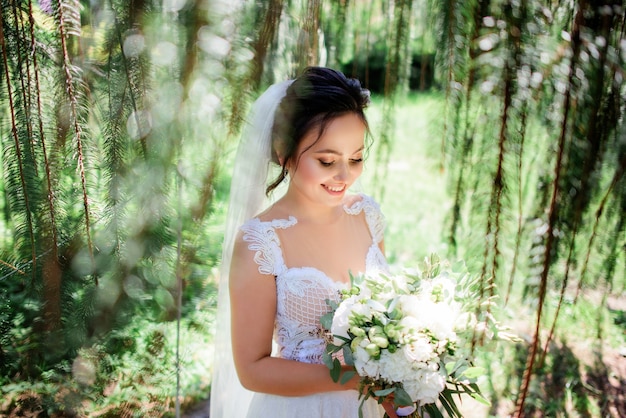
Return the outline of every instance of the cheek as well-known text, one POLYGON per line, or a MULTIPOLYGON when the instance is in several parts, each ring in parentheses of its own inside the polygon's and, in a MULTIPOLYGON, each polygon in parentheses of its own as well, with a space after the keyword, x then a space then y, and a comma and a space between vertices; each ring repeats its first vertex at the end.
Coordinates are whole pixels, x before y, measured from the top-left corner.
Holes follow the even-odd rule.
POLYGON ((325 175, 324 168, 320 166, 317 161, 302 161, 298 168, 297 173, 301 180, 308 183, 321 183, 325 175))
POLYGON ((354 174, 355 179, 359 177, 360 177, 363 172, 363 164, 361 163, 352 170, 352 171, 354 174))

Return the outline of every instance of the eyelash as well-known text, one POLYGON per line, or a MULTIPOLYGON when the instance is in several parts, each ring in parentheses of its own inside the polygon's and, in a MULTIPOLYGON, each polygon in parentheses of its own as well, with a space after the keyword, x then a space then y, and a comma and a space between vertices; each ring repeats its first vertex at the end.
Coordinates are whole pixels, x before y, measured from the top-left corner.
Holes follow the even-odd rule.
MULTIPOLYGON (((334 161, 330 162, 322 161, 324 160, 319 160, 321 165, 325 167, 329 167, 333 165, 334 163, 334 161)), ((363 158, 359 158, 361 159, 352 159, 351 158, 350 163, 355 164, 359 164, 363 162, 363 158)))

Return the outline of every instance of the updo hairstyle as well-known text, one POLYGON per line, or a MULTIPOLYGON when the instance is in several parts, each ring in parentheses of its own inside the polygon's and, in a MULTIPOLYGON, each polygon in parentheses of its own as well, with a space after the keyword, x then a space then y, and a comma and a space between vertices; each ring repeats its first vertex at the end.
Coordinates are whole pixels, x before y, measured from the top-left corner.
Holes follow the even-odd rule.
POLYGON ((358 80, 346 77, 343 73, 332 69, 321 67, 308 67, 289 87, 276 112, 272 132, 272 161, 282 167, 281 171, 277 178, 266 188, 267 195, 278 186, 286 177, 288 163, 295 159, 296 167, 301 154, 307 150, 305 148, 300 155, 295 155, 299 145, 305 136, 313 129, 318 129, 317 138, 313 145, 320 139, 329 123, 334 119, 349 113, 355 113, 363 122, 369 134, 369 127, 364 111, 370 100, 369 90, 363 88, 358 80))

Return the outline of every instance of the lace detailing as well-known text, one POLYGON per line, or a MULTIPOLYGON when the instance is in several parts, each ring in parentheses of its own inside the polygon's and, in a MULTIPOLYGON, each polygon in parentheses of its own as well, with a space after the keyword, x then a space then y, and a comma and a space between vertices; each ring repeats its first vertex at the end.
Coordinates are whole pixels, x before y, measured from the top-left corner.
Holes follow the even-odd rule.
POLYGON ((282 219, 275 220, 268 222, 263 222, 256 218, 250 220, 240 227, 244 234, 243 237, 244 241, 249 242, 248 249, 255 251, 254 260, 259 266, 259 272, 263 274, 277 276, 286 270, 278 237, 275 231, 276 228, 285 229, 296 224, 297 220, 292 216, 288 220, 282 219))
MULTIPOLYGON (((284 261, 280 241, 276 233, 276 228, 285 229, 296 225, 297 219, 291 216, 288 220, 282 219, 265 222, 255 218, 242 225, 243 239, 249 243, 248 248, 255 252, 254 257, 260 273, 276 276, 277 307, 274 337, 278 346, 277 356, 302 362, 321 364, 327 337, 319 322, 320 317, 330 310, 326 300, 339 301, 340 290, 347 285, 332 280, 321 271, 312 267, 303 267, 287 268, 284 261)), ((371 198, 362 194, 358 200, 350 206, 344 206, 344 210, 351 215, 357 215, 365 211, 365 219, 373 239, 366 256, 366 273, 388 269, 386 260, 377 244, 383 239, 385 223, 377 203, 371 198)))
POLYGON ((357 201, 352 205, 350 207, 344 206, 346 212, 352 215, 358 215, 364 210, 368 226, 375 243, 379 243, 384 237, 384 232, 386 225, 384 217, 377 202, 370 197, 366 195, 361 194, 361 199, 357 201))

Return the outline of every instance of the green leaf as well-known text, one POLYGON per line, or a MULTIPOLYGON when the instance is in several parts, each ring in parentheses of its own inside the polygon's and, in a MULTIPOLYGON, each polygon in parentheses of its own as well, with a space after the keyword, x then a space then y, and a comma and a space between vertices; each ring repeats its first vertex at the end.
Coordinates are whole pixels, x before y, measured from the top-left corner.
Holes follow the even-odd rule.
POLYGON ((445 390, 440 394, 439 399, 442 405, 450 417, 462 417, 462 415, 458 409, 454 400, 452 397, 452 391, 447 389, 443 389, 445 390))
POLYGON ((350 366, 354 366, 354 361, 353 354, 349 346, 344 344, 343 349, 343 354, 345 363, 350 366))
POLYGON ((459 273, 463 273, 467 271, 467 267, 464 260, 458 260, 451 265, 451 270, 454 272, 459 273))
POLYGON ((444 418, 443 415, 437 407, 435 403, 431 403, 433 404, 427 404, 423 406, 423 410, 427 412, 429 417, 432 418, 444 418))
POLYGON ((359 418, 363 418, 363 413, 362 409, 365 401, 366 401, 367 397, 364 397, 359 406, 358 413, 359 418))
POLYGON ((333 358, 331 354, 328 351, 328 350, 323 353, 322 358, 325 365, 331 370, 332 370, 333 366, 333 358))
POLYGON ((330 369, 330 373, 331 377, 335 383, 339 381, 340 376, 341 372, 341 364, 338 359, 334 358, 332 364, 332 368, 330 369))
POLYGON ((336 353, 342 350, 344 346, 342 345, 335 345, 331 343, 328 343, 326 347, 326 352, 330 354, 336 353))
POLYGON ((396 387, 395 389, 394 404, 397 406, 406 406, 411 405, 414 403, 409 394, 401 387, 396 387))
POLYGON ((320 322, 323 328, 329 331, 332 327, 332 321, 334 316, 334 312, 331 311, 324 315, 320 318, 320 322))
POLYGON ((348 371, 342 374, 340 382, 342 385, 347 383, 352 377, 356 375, 356 372, 354 371, 348 371))
POLYGON ((392 387, 393 388, 382 389, 374 391, 374 395, 378 397, 384 397, 394 392, 395 392, 396 388, 392 387))
POLYGON ((474 392, 470 393, 470 396, 479 402, 487 406, 491 406, 491 402, 482 395, 481 393, 477 392, 474 392))
POLYGON ((460 376, 467 377, 465 378, 471 379, 475 379, 486 374, 486 370, 484 368, 475 366, 474 367, 470 367, 463 371, 460 376))

